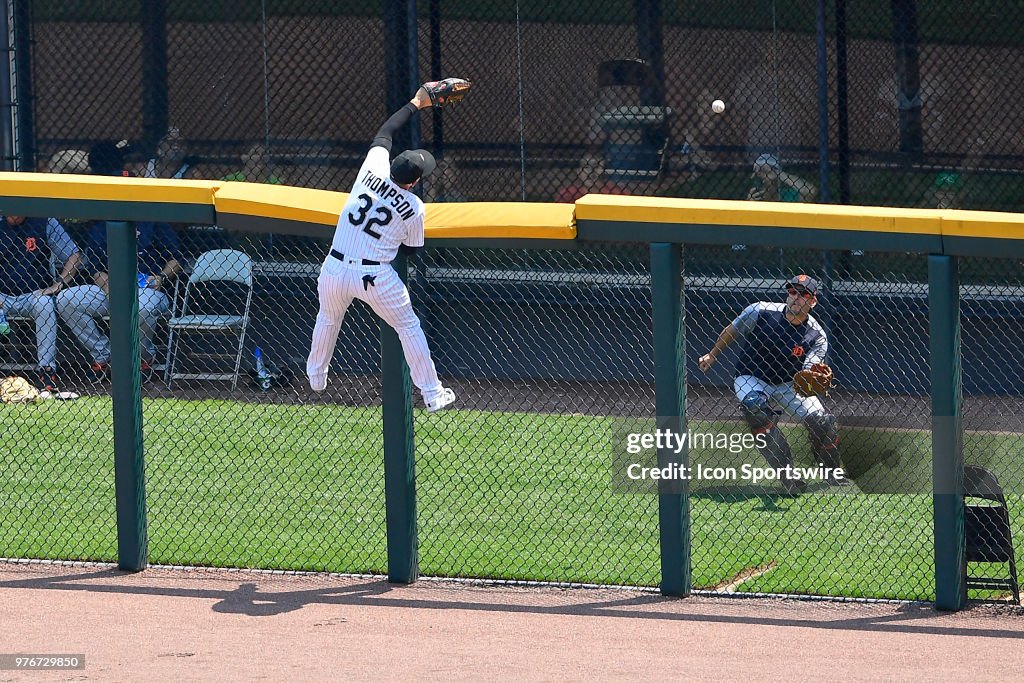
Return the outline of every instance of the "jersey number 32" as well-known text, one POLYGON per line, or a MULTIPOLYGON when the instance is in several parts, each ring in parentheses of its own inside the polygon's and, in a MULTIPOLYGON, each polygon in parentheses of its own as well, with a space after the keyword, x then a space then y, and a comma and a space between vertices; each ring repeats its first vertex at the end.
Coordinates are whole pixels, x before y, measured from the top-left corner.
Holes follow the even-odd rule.
POLYGON ((383 227, 389 224, 392 218, 392 212, 388 209, 379 205, 373 210, 374 215, 367 220, 370 210, 373 205, 373 200, 369 195, 364 193, 358 196, 360 204, 355 213, 349 213, 348 217, 353 226, 358 228, 361 227, 363 231, 375 239, 379 239, 383 236, 372 228, 378 226, 383 227))

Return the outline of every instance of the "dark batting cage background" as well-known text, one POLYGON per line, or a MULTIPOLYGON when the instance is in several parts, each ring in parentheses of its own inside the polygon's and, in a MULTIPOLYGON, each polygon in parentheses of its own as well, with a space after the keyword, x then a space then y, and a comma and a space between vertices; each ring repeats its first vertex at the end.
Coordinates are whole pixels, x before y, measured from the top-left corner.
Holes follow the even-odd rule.
POLYGON ((15 65, 10 102, 18 137, 6 151, 21 169, 63 170, 66 160, 46 165, 55 151, 87 148, 100 140, 129 140, 136 159, 148 159, 168 125, 181 129, 196 178, 218 179, 238 170, 242 153, 258 142, 266 147, 275 176, 290 185, 346 190, 372 135, 391 108, 413 94, 403 85, 455 74, 477 82, 470 103, 442 116, 423 115, 417 138, 449 162, 425 191, 427 199, 553 201, 596 190, 676 197, 745 198, 751 191, 753 162, 762 153, 771 154, 783 171, 806 183, 806 194, 782 189, 782 199, 911 207, 940 205, 1015 211, 1022 193, 1021 81, 1023 6, 989 0, 967 3, 950 0, 794 1, 533 0, 330 2, 323 0, 241 0, 227 4, 166 0, 80 2, 9 0, 8 35, 15 65), (723 115, 711 112, 715 98, 727 104, 723 115))

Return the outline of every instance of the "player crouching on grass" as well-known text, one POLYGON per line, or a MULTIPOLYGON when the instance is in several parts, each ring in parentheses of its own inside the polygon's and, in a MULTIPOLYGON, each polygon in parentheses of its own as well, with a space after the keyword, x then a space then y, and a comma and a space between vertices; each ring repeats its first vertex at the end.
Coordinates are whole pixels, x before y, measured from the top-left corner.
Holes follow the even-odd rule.
MULTIPOLYGON (((802 274, 786 281, 786 303, 757 302, 746 307, 721 333, 713 348, 699 359, 699 368, 706 374, 723 350, 741 336, 745 342, 737 365, 734 389, 744 417, 753 434, 767 437, 761 453, 772 468, 783 468, 793 465, 793 456, 787 440, 777 424, 775 406, 779 406, 788 414, 801 420, 807 428, 815 457, 824 468, 841 468, 838 447, 838 430, 835 417, 826 412, 819 397, 812 392, 801 396, 794 388, 794 377, 800 386, 805 376, 822 371, 828 375, 820 392, 825 395, 831 381, 831 371, 824 364, 828 348, 826 332, 810 314, 817 303, 818 282, 807 275, 802 274)), ((806 481, 796 477, 783 477, 781 481, 788 494, 796 495, 806 490, 806 481)), ((836 477, 832 471, 825 481, 834 486, 849 485, 847 477, 836 477)))
POLYGON ((422 85, 412 99, 385 122, 377 133, 340 215, 330 251, 323 264, 318 281, 319 308, 306 367, 311 389, 318 392, 326 389, 329 368, 345 313, 354 299, 362 299, 398 334, 413 382, 421 392, 427 410, 432 412, 450 405, 455 399, 455 393, 440 382, 420 322, 413 309, 407 288, 391 265, 400 247, 418 249, 424 245, 424 203, 410 190, 436 167, 435 159, 426 149, 406 150, 390 161, 393 134, 418 110, 430 106, 437 108, 459 102, 466 96, 471 84, 463 79, 448 79, 422 85))

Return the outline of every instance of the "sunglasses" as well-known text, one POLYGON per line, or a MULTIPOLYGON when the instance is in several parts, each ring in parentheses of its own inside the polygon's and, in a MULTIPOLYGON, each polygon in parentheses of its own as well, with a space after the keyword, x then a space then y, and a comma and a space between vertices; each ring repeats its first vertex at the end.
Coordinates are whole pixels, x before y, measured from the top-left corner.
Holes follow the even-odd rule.
POLYGON ((788 295, 799 295, 805 298, 812 298, 814 295, 806 289, 800 289, 793 287, 787 287, 786 291, 788 295))

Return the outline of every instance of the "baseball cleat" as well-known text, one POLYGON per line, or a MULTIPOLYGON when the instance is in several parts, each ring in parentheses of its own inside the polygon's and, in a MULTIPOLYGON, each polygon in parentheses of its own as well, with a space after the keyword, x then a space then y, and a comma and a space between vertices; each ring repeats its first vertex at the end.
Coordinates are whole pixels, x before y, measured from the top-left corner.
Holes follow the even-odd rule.
POLYGON ((455 394, 453 390, 445 387, 440 393, 436 395, 434 399, 429 401, 425 401, 426 409, 430 412, 435 412, 449 405, 455 401, 455 394))

